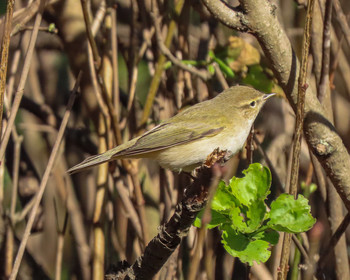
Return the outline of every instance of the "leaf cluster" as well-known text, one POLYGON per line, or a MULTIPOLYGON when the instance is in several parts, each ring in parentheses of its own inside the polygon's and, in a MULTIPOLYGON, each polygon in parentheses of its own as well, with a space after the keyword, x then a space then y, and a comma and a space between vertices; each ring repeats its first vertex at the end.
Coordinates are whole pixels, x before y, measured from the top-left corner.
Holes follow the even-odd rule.
MULTIPOLYGON (((283 194, 271 203, 270 209, 266 206, 265 201, 270 192, 271 180, 271 174, 269 169, 258 163, 254 163, 249 166, 249 168, 243 171, 244 177, 240 178, 233 177, 227 185, 224 181, 220 182, 211 204, 211 220, 205 227, 210 228, 218 227, 222 232, 222 244, 228 253, 251 265, 255 262, 259 263, 268 261, 271 254, 270 250, 271 246, 277 244, 279 237, 278 231, 290 233, 299 233, 309 230, 314 224, 316 219, 312 217, 307 199, 300 194, 296 200, 290 194, 283 194)), ((202 211, 196 219, 194 226, 201 227, 201 218, 204 212, 202 211)))

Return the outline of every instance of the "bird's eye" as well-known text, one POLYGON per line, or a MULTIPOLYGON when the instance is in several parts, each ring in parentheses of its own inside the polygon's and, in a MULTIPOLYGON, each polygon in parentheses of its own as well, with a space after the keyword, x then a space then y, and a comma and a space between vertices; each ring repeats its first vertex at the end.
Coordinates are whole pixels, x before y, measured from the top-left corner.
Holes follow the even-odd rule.
POLYGON ((250 104, 251 109, 252 108, 256 107, 256 101, 252 101, 250 104))

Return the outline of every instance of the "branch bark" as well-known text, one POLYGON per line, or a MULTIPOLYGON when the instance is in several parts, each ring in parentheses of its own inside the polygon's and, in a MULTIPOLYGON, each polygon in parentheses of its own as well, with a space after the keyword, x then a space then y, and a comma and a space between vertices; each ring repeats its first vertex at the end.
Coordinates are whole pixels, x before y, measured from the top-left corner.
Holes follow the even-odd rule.
POLYGON ((197 178, 187 190, 183 199, 176 207, 174 213, 168 222, 160 228, 158 235, 152 239, 145 249, 143 255, 137 259, 133 265, 129 266, 123 262, 119 267, 113 268, 108 272, 105 278, 110 280, 115 279, 152 279, 155 275, 162 267, 181 242, 182 237, 186 236, 196 217, 200 210, 204 208, 207 202, 209 191, 212 187, 217 186, 220 175, 220 171, 218 171, 218 165, 214 165, 211 169, 206 166, 202 167, 197 178))
MULTIPOLYGON (((292 107, 296 111, 298 87, 298 81, 300 64, 293 50, 289 40, 285 32, 282 28, 275 13, 276 7, 268 1, 260 0, 240 0, 240 6, 235 9, 225 4, 220 0, 201 0, 204 4, 215 17, 224 24, 230 27, 238 30, 242 30, 241 26, 234 20, 227 22, 227 16, 228 12, 237 17, 237 11, 243 11, 239 13, 240 23, 244 26, 243 30, 252 33, 258 40, 266 56, 271 61, 271 66, 292 107), (221 9, 216 8, 219 4, 221 9)), ((304 126, 304 133, 309 147, 322 165, 341 197, 347 209, 350 210, 350 178, 347 171, 350 170, 350 158, 346 148, 331 122, 327 117, 321 105, 311 87, 306 90, 304 126)))

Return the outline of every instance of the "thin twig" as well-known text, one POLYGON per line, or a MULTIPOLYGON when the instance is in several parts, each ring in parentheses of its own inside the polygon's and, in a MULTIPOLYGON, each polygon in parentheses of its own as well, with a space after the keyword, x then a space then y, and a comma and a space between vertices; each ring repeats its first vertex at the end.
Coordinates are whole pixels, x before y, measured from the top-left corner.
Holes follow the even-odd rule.
MULTIPOLYGON (((333 49, 335 49, 334 54, 333 62, 330 68, 329 81, 330 88, 333 89, 334 87, 334 83, 335 73, 338 67, 341 55, 342 50, 342 46, 341 48, 344 39, 344 35, 342 35, 339 41, 338 46, 333 49)), ((331 43, 332 45, 332 42, 331 43)))
POLYGON ((228 89, 229 87, 229 86, 222 72, 222 71, 219 66, 215 61, 213 64, 215 71, 216 78, 217 78, 223 88, 224 89, 228 89))
MULTIPOLYGON (((2 120, 4 104, 3 105, 4 100, 5 90, 8 62, 9 49, 10 39, 10 35, 12 23, 13 12, 15 0, 8 0, 7 3, 6 13, 5 18, 5 23, 4 32, 2 40, 0 59, 1 59, 0 64, 0 136, 1 138, 2 124, 2 120)), ((1 162, 1 158, 0 156, 0 160, 1 162)))
POLYGON ((142 45, 137 56, 135 58, 134 65, 132 71, 130 82, 129 93, 129 97, 127 107, 127 112, 129 113, 131 109, 131 107, 133 103, 134 98, 136 89, 136 85, 138 73, 138 65, 144 54, 147 49, 147 46, 150 45, 150 41, 153 36, 155 32, 155 28, 153 26, 149 32, 144 31, 144 40, 142 45))
POLYGON ((40 4, 40 8, 38 13, 35 19, 34 27, 33 31, 31 35, 30 42, 28 48, 23 66, 23 68, 15 97, 13 103, 10 114, 6 130, 1 140, 0 149, 0 165, 4 157, 5 152, 10 136, 11 132, 17 113, 24 91, 24 87, 26 82, 30 67, 31 62, 38 33, 38 29, 41 23, 42 18, 42 14, 45 6, 46 0, 42 0, 40 4))
POLYGON ((62 121, 57 137, 56 141, 54 145, 45 171, 38 191, 35 197, 34 205, 29 217, 26 227, 23 234, 22 240, 20 244, 11 275, 9 279, 12 280, 16 279, 19 268, 25 249, 36 215, 38 209, 46 187, 50 174, 55 162, 64 134, 68 121, 76 96, 82 74, 80 72, 77 78, 76 83, 74 87, 68 102, 66 111, 63 117, 62 121))
POLYGON ((112 93, 114 103, 114 107, 117 113, 118 123, 119 121, 119 114, 120 110, 119 105, 119 85, 118 64, 118 44, 117 39, 118 41, 117 32, 117 13, 116 8, 115 6, 111 8, 111 13, 112 23, 110 36, 111 38, 112 63, 113 73, 113 95, 112 93))
POLYGON ((139 218, 135 209, 130 199, 129 194, 125 187, 123 186, 122 181, 116 179, 114 184, 117 191, 120 197, 122 204, 123 208, 124 207, 127 218, 130 219, 132 225, 139 239, 142 239, 142 235, 141 224, 139 218))
POLYGON ((13 182, 12 187, 11 198, 10 213, 7 225, 7 231, 5 251, 6 256, 5 275, 7 277, 9 277, 11 273, 13 264, 14 248, 14 224, 11 219, 14 217, 17 198, 18 188, 19 171, 20 153, 21 144, 24 136, 19 136, 14 129, 13 133, 15 145, 14 151, 13 174, 13 182))
POLYGON ((154 15, 152 17, 154 22, 156 38, 157 38, 157 43, 159 48, 164 55, 175 65, 184 70, 189 72, 194 75, 200 77, 203 81, 207 81, 210 77, 207 72, 202 72, 196 69, 195 67, 189 66, 183 63, 171 53, 169 49, 164 44, 160 29, 159 22, 160 19, 154 15))
POLYGON ((99 55, 96 43, 92 32, 91 25, 90 16, 89 18, 88 4, 86 0, 81 0, 81 4, 83 12, 84 19, 85 23, 87 36, 92 50, 93 55, 96 68, 99 69, 101 65, 101 59, 99 55))
POLYGON ((255 124, 253 124, 249 133, 248 137, 246 141, 246 147, 247 159, 248 165, 252 164, 253 162, 253 154, 254 150, 253 139, 255 134, 254 125, 255 124))
POLYGON ((13 178, 12 191, 11 200, 10 215, 11 219, 14 216, 15 212, 17 198, 18 186, 19 173, 20 153, 20 149, 23 138, 23 136, 20 136, 16 134, 15 139, 14 161, 13 164, 13 178))
POLYGON ((280 179, 276 170, 273 164, 263 148, 260 146, 262 145, 254 133, 254 142, 256 143, 258 150, 263 157, 271 171, 272 177, 273 179, 277 185, 277 187, 282 194, 283 192, 284 194, 285 190, 280 179))
MULTIPOLYGON (((105 194, 107 189, 108 175, 108 163, 103 163, 98 166, 96 182, 96 191, 94 204, 93 223, 93 232, 94 244, 93 249, 92 268, 93 272, 92 279, 102 279, 104 274, 104 269, 105 243, 105 239, 102 227, 103 222, 102 217, 104 207, 105 203, 105 194)), ((98 153, 102 153, 106 151, 108 146, 108 122, 105 121, 105 117, 103 114, 99 114, 98 135, 99 135, 98 144, 98 153)))
POLYGON ((58 226, 58 217, 56 204, 54 204, 55 206, 56 216, 58 233, 57 244, 57 250, 55 268, 55 280, 60 280, 61 278, 62 263, 64 244, 64 238, 66 231, 68 223, 68 213, 66 210, 63 227, 61 230, 58 226))
POLYGON ((320 257, 318 264, 318 271, 322 271, 327 263, 328 258, 329 254, 333 251, 339 240, 341 238, 345 231, 348 227, 350 223, 350 213, 347 213, 343 220, 337 229, 332 236, 327 247, 320 257))
POLYGON ((307 264, 308 262, 309 264, 309 256, 307 252, 304 247, 299 240, 293 233, 292 235, 292 239, 294 243, 304 258, 307 264))
POLYGON ((341 7, 340 1, 338 0, 332 0, 334 9, 336 13, 336 19, 338 22, 342 31, 343 32, 348 45, 350 48, 350 27, 349 27, 347 19, 341 7))
MULTIPOLYGON (((186 191, 184 197, 181 202, 177 204, 175 212, 168 222, 164 226, 160 227, 158 234, 147 246, 142 256, 138 258, 132 266, 128 268, 121 268, 122 271, 113 271, 105 276, 105 279, 116 279, 116 274, 119 277, 131 277, 126 279, 152 279, 159 270, 175 250, 180 243, 182 238, 188 233, 189 229, 192 225, 195 218, 200 210, 204 208, 208 200, 209 190, 210 186, 217 182, 221 174, 219 166, 214 162, 212 162, 210 167, 203 165, 199 171, 198 176, 186 191)), ((216 157, 218 150, 210 154, 213 155, 213 160, 217 159, 221 161, 223 153, 219 153, 218 157, 216 157)))
MULTIPOLYGON (((58 29, 56 28, 52 28, 49 26, 47 27, 40 27, 39 30, 40 31, 49 33, 54 34, 58 34, 58 29)), ((32 26, 21 26, 18 30, 18 32, 20 32, 28 30, 33 30, 34 27, 32 26)))
POLYGON ((332 4, 333 0, 326 0, 325 11, 325 16, 323 33, 322 56, 322 60, 321 77, 320 77, 318 97, 321 103, 323 102, 326 96, 327 90, 328 88, 329 90, 329 74, 330 58, 330 54, 331 34, 330 36, 331 28, 331 27, 332 4))
MULTIPOLYGON (((163 73, 164 67, 163 68, 166 58, 162 53, 158 59, 155 72, 147 96, 146 104, 145 104, 143 113, 139 127, 143 127, 146 123, 151 113, 152 108, 155 97, 161 80, 161 74, 163 73)), ((171 43, 174 33, 175 33, 176 23, 173 18, 170 22, 164 44, 168 49, 171 43)), ((184 4, 184 0, 179 0, 176 4, 174 12, 174 16, 178 16, 181 12, 184 4)), ((153 1, 153 6, 156 10, 157 1, 153 1)))
MULTIPOLYGON (((18 34, 20 28, 28 23, 37 13, 40 8, 40 3, 43 1, 39 0, 35 0, 31 1, 26 1, 29 2, 28 5, 20 9, 16 9, 13 16, 12 25, 11 37, 16 36, 14 35, 18 34)), ((49 5, 54 4, 54 3, 60 1, 58 0, 49 0, 48 3, 49 5)), ((0 31, 2 27, 2 19, 0 19, 0 31)))
MULTIPOLYGON (((301 144, 301 140, 303 128, 304 115, 305 97, 306 90, 308 86, 306 83, 307 77, 306 78, 308 63, 308 59, 310 43, 310 33, 312 18, 313 8, 314 4, 314 0, 308 0, 306 20, 304 31, 303 45, 302 58, 298 83, 298 90, 296 118, 295 131, 293 142, 293 148, 292 165, 290 183, 290 194, 296 197, 297 193, 298 180, 299 174, 299 165, 301 144)), ((291 234, 285 234, 284 239, 280 264, 280 270, 278 274, 278 278, 279 280, 287 278, 291 239, 291 234)))
POLYGON ((192 280, 196 279, 197 273, 201 258, 205 240, 206 232, 207 234, 207 229, 206 225, 210 222, 211 218, 211 203, 213 199, 217 189, 221 175, 220 169, 215 164, 212 168, 214 177, 213 175, 212 180, 208 189, 207 203, 205 207, 201 222, 201 228, 197 231, 198 237, 197 243, 194 249, 194 254, 190 262, 191 268, 187 277, 187 279, 192 280))
POLYGON ((86 0, 81 0, 81 4, 82 4, 86 30, 88 37, 89 42, 92 50, 97 80, 99 84, 104 101, 107 106, 109 114, 111 118, 112 127, 114 135, 117 145, 119 145, 122 143, 122 139, 119 127, 117 113, 108 94, 108 91, 106 86, 104 80, 100 74, 100 69, 101 59, 98 53, 96 44, 91 27, 87 5, 86 0))
MULTIPOLYGON (((20 49, 17 49, 13 54, 13 58, 11 63, 11 67, 10 67, 8 83, 7 92, 7 96, 8 100, 12 100, 12 97, 14 86, 16 74, 18 70, 19 60, 20 62, 21 53, 20 49)), ((5 97, 6 99, 6 96, 5 97)))

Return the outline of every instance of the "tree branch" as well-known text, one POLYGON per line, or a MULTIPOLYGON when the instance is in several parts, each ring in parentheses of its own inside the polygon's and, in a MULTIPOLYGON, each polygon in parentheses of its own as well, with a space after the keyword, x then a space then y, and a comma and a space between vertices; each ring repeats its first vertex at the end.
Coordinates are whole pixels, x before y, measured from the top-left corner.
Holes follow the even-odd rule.
POLYGON ((152 279, 155 275, 162 267, 181 242, 182 237, 186 236, 196 217, 200 210, 204 208, 207 203, 210 189, 217 186, 221 175, 217 164, 214 164, 221 160, 226 153, 216 150, 207 158, 207 163, 200 168, 198 175, 190 187, 188 187, 182 200, 176 207, 174 213, 168 222, 160 228, 158 235, 152 239, 145 249, 143 255, 136 260, 134 264, 130 266, 123 262, 119 267, 113 268, 106 274, 105 279, 152 279))
POLYGON ((202 0, 203 3, 212 14, 217 19, 223 24, 229 27, 242 32, 247 32, 249 31, 248 27, 243 24, 245 20, 245 18, 240 7, 233 8, 226 3, 220 0, 216 1, 208 0, 202 0))
MULTIPOLYGON (((244 15, 241 20, 247 28, 258 40, 266 56, 270 61, 274 73, 285 93, 295 112, 296 110, 298 87, 298 81, 300 64, 293 50, 289 40, 286 34, 282 28, 274 12, 275 8, 269 1, 259 0, 240 0, 244 15)), ((340 137, 336 132, 334 127, 327 117, 313 90, 309 87, 306 91, 305 107, 304 130, 305 136, 309 147, 319 160, 340 195, 348 210, 350 210, 350 178, 347 171, 350 170, 350 157, 340 137)), ((224 25, 227 20, 227 6, 221 10, 216 10, 212 12, 224 25)), ((220 0, 212 0, 210 4, 214 6, 222 4, 220 0)), ((207 7, 209 1, 201 0, 207 7)), ((231 25, 235 29, 240 30, 239 26, 231 25)), ((211 12, 214 9, 209 8, 211 12)))

